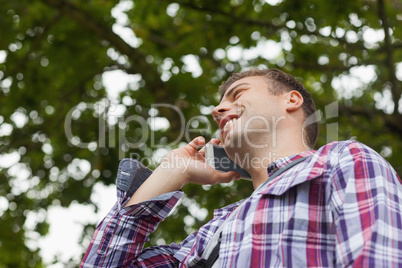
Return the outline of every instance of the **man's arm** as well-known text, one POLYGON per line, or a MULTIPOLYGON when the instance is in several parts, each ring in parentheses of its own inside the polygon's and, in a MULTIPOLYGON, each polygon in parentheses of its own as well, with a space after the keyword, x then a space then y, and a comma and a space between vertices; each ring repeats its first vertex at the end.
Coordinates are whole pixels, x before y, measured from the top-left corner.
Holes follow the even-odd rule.
MULTIPOLYGON (((199 184, 214 184, 222 182, 228 182, 239 176, 235 172, 223 173, 216 171, 204 163, 204 152, 196 150, 205 143, 204 138, 197 138, 185 146, 172 151, 163 161, 161 165, 154 172, 138 171, 133 172, 142 176, 133 178, 137 184, 134 191, 128 183, 117 183, 118 193, 118 202, 98 226, 88 249, 81 264, 81 267, 147 267, 147 263, 158 263, 159 267, 176 267, 178 262, 173 256, 184 244, 188 245, 192 240, 192 235, 178 245, 174 244, 167 246, 154 247, 143 250, 143 246, 152 232, 156 229, 158 225, 169 213, 181 196, 180 188, 187 183, 193 182, 199 184)), ((119 168, 119 175, 126 176, 130 173, 119 168)))
MULTIPOLYGON (((209 184, 225 183, 240 178, 239 174, 232 171, 230 172, 220 172, 215 170, 205 163, 205 154, 204 150, 198 151, 198 147, 205 145, 205 141, 203 137, 197 137, 184 147, 171 151, 162 162, 161 164, 133 195, 126 205, 127 206, 139 203, 164 193, 180 190, 186 183, 193 183, 202 185, 209 184)), ((219 143, 218 139, 215 139, 210 142, 219 143)))
POLYGON ((398 177, 392 167, 378 154, 363 144, 356 142, 351 142, 345 148, 341 148, 339 157, 334 157, 331 164, 333 168, 333 180, 331 202, 335 225, 336 243, 336 266, 373 267, 397 267, 402 266, 402 188, 398 177))
MULTIPOLYGON (((148 241, 149 234, 155 230, 160 222, 166 217, 181 196, 182 192, 175 192, 168 195, 159 197, 147 202, 124 208, 122 207, 127 200, 125 193, 118 189, 118 201, 96 229, 92 240, 83 259, 80 267, 130 267, 143 267, 137 264, 141 263, 141 257, 143 245, 148 241)), ((148 258, 163 261, 164 267, 175 267, 176 260, 174 260, 172 256, 177 247, 164 246, 158 249, 153 250, 152 255, 148 255, 148 258)))

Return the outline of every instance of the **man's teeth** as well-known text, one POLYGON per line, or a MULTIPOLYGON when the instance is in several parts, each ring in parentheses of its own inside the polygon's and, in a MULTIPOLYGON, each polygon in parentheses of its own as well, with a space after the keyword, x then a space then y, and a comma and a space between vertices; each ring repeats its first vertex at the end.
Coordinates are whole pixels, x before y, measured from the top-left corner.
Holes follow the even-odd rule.
POLYGON ((228 126, 232 124, 236 121, 237 121, 237 118, 234 118, 229 120, 225 123, 224 128, 224 130, 226 130, 228 126))

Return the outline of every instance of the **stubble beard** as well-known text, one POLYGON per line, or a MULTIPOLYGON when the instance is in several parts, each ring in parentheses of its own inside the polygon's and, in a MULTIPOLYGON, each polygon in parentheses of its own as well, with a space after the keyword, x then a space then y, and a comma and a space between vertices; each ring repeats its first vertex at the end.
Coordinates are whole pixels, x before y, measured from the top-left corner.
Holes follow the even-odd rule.
POLYGON ((247 154, 254 154, 253 152, 260 150, 268 151, 271 146, 272 148, 272 139, 273 139, 271 131, 277 131, 273 129, 268 128, 273 125, 273 123, 269 116, 263 115, 265 116, 258 116, 258 118, 265 118, 266 122, 263 122, 258 119, 253 122, 251 121, 248 125, 246 122, 248 121, 242 121, 246 118, 239 119, 236 124, 231 127, 230 131, 226 134, 224 139, 223 146, 228 154, 233 160, 236 157, 243 157, 247 154))
POLYGON ((229 131, 224 137, 223 144, 223 148, 224 146, 225 150, 231 159, 234 160, 236 155, 239 156, 239 155, 243 155, 244 141, 245 140, 241 137, 245 134, 243 133, 242 133, 240 124, 236 124, 236 126, 231 126, 231 127, 229 131))

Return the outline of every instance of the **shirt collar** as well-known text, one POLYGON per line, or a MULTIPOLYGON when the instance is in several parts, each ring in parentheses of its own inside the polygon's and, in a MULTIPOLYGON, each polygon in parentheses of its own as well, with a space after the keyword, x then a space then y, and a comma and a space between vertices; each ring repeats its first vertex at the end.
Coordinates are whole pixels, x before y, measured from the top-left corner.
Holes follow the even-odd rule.
POLYGON ((308 155, 312 155, 317 151, 313 150, 309 150, 311 151, 306 151, 289 156, 278 159, 273 162, 270 163, 267 168, 268 176, 270 176, 279 169, 292 162, 303 157, 310 156, 308 155))

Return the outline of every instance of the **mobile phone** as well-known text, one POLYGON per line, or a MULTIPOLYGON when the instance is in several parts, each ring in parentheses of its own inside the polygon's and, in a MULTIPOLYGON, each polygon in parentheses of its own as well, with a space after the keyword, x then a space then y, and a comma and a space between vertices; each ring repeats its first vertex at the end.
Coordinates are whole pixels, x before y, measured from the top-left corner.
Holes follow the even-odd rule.
POLYGON ((251 179, 251 177, 249 173, 238 165, 231 159, 229 157, 223 147, 214 144, 208 143, 205 146, 205 157, 206 163, 215 169, 223 172, 234 171, 238 173, 245 179, 251 179))

